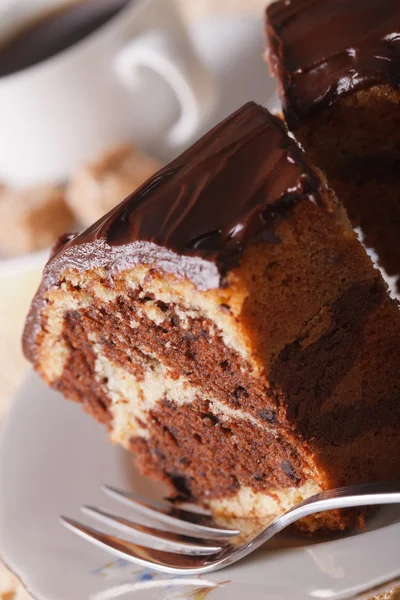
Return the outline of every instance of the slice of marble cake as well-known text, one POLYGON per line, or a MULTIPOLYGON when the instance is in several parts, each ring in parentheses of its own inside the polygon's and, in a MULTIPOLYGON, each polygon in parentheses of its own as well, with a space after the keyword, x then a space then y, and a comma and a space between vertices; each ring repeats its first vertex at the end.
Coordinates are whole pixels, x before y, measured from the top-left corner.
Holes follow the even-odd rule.
POLYGON ((400 0, 281 0, 270 5, 267 10, 268 57, 273 73, 277 76, 285 115, 288 125, 316 165, 326 173, 330 184, 347 210, 353 226, 361 228, 366 245, 376 252, 381 267, 400 284, 400 25, 400 0))
MULTIPOLYGON (((397 303, 388 296, 385 285, 351 228, 346 213, 322 177, 287 132, 283 121, 251 102, 222 122, 84 233, 61 241, 44 271, 43 281, 33 303, 24 334, 24 351, 43 379, 107 426, 111 439, 133 452, 143 473, 170 484, 177 493, 198 501, 225 516, 263 516, 290 507, 293 503, 327 488, 400 476, 399 446, 400 436, 400 315, 397 303)), ((340 529, 362 518, 357 512, 335 512, 307 520, 302 527, 340 529)))

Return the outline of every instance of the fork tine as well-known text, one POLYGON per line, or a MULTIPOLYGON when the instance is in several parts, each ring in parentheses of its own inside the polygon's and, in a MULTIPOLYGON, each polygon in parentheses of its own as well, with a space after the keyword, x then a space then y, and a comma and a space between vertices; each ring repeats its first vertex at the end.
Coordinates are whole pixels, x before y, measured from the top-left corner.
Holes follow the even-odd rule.
POLYGON ((215 546, 207 545, 206 541, 201 539, 188 536, 179 533, 164 531, 159 529, 136 523, 130 520, 123 518, 103 509, 84 505, 81 509, 84 513, 99 520, 107 525, 111 525, 123 531, 131 533, 138 532, 143 538, 152 543, 162 544, 164 550, 168 550, 173 552, 189 554, 200 554, 205 555, 214 554, 221 550, 221 546, 215 546))
POLYGON ((76 520, 61 516, 60 519, 62 524, 71 531, 90 542, 120 557, 145 567, 157 568, 159 570, 170 573, 195 573, 207 570, 207 566, 213 563, 211 556, 209 561, 203 556, 190 556, 144 547, 105 533, 84 525, 76 520))
POLYGON ((241 534, 239 530, 220 528, 210 516, 176 508, 167 506, 146 500, 146 501, 128 492, 122 491, 110 486, 103 486, 103 490, 110 496, 117 500, 134 507, 137 511, 150 517, 155 518, 169 525, 177 526, 191 531, 196 533, 199 532, 206 536, 229 537, 241 534))

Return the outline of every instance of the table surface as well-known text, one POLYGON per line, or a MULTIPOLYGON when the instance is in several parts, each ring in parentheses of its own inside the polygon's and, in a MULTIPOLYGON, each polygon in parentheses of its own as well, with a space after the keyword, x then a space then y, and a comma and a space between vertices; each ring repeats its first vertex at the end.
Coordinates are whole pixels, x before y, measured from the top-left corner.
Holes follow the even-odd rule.
MULTIPOLYGON (((40 278, 40 271, 31 273, 23 278, 19 277, 0 279, 0 332, 1 336, 0 351, 0 363, 2 367, 0 374, 0 422, 9 406, 14 393, 29 367, 22 355, 20 341, 24 320, 30 302, 40 278)), ((174 0, 180 5, 185 18, 189 21, 206 18, 212 15, 238 11, 262 15, 267 0, 174 0)), ((0 563, 0 600, 30 600, 29 596, 11 574, 0 563)), ((374 597, 383 600, 400 600, 400 588, 397 582, 391 586, 391 591, 376 590, 374 597)))

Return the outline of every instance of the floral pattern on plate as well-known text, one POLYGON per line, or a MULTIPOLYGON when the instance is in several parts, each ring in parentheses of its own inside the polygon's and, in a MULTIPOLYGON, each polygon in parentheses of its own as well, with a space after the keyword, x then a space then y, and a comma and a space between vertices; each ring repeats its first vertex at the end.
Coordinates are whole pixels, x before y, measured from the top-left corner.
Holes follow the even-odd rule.
POLYGON ((203 579, 201 575, 196 577, 188 578, 182 575, 167 574, 158 572, 149 568, 139 569, 132 563, 123 559, 119 559, 92 570, 92 574, 110 579, 114 578, 120 580, 121 576, 121 570, 124 570, 126 575, 130 579, 125 583, 119 583, 117 586, 100 593, 96 595, 96 600, 110 600, 117 594, 122 595, 147 589, 153 587, 158 589, 161 595, 159 600, 206 600, 211 592, 219 587, 230 583, 230 579, 218 582, 203 579))

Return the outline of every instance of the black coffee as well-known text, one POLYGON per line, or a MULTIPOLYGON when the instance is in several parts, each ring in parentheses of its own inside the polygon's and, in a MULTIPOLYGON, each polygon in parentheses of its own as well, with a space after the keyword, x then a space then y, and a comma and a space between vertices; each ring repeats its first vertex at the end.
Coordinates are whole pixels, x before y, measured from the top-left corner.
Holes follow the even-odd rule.
POLYGON ((80 41, 109 21, 114 16, 124 7, 128 4, 130 0, 86 0, 68 4, 27 25, 12 37, 8 39, 0 49, 0 77, 19 71, 38 63, 55 55, 80 41))

